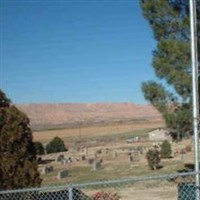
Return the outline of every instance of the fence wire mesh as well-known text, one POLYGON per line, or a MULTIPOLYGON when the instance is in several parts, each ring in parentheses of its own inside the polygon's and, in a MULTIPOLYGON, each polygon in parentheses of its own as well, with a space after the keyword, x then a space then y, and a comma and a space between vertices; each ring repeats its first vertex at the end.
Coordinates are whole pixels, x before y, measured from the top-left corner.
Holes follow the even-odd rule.
POLYGON ((44 187, 27 189, 15 190, 0 191, 0 199, 3 200, 69 200, 140 200, 138 199, 147 200, 196 200, 196 194, 199 189, 195 184, 195 172, 191 172, 189 173, 182 173, 163 175, 157 176, 135 177, 131 177, 118 180, 110 180, 94 182, 78 184, 71 184, 59 186, 44 187))

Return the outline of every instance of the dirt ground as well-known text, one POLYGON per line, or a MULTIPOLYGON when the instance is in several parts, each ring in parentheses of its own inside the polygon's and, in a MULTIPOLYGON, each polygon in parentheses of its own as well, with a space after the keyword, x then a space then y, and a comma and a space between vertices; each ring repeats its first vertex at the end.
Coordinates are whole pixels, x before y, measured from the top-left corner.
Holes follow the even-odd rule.
MULTIPOLYGON (((112 193, 116 193, 121 197, 120 200, 161 200, 177 200, 178 194, 178 188, 175 186, 169 186, 161 185, 160 187, 154 188, 144 188, 142 189, 138 187, 132 187, 124 188, 122 187, 114 190, 110 190, 112 193)), ((82 191, 89 196, 94 196, 95 193, 99 191, 100 190, 95 190, 97 191, 82 191)))
POLYGON ((173 187, 167 187, 161 188, 163 187, 160 187, 156 188, 147 188, 142 190, 140 189, 136 189, 132 190, 129 188, 130 189, 126 189, 119 193, 121 196, 122 197, 121 200, 157 200, 177 200, 177 188, 173 187))
POLYGON ((33 137, 35 141, 44 141, 42 142, 48 141, 57 136, 61 137, 59 138, 74 137, 88 137, 93 136, 110 135, 114 133, 120 133, 142 129, 148 129, 152 128, 163 127, 164 125, 165 124, 161 121, 157 121, 153 122, 141 122, 130 124, 106 125, 108 126, 93 126, 81 128, 67 129, 42 131, 40 132, 33 132, 33 137))

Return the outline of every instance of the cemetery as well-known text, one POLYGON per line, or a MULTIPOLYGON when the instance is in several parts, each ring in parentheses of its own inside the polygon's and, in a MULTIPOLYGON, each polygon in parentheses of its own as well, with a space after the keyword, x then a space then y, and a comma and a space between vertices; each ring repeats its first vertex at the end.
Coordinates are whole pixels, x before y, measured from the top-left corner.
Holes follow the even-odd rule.
MULTIPOLYGON (((100 142, 94 142, 91 146, 85 143, 79 144, 78 149, 76 143, 75 146, 71 146, 67 152, 63 152, 57 153, 46 154, 42 156, 42 160, 51 160, 51 163, 40 164, 39 167, 43 180, 44 185, 58 184, 76 182, 85 182, 94 180, 107 179, 107 178, 112 179, 129 176, 141 175, 146 174, 152 174, 152 172, 149 168, 147 163, 146 156, 147 151, 154 146, 159 145, 159 143, 150 141, 141 141, 134 143, 127 143, 126 140, 120 140, 117 142, 110 141, 103 144, 100 142)), ((192 152, 187 151, 187 145, 190 144, 191 140, 187 140, 180 143, 171 143, 173 151, 172 152, 172 158, 168 159, 163 159, 161 163, 164 167, 158 171, 160 173, 176 172, 179 169, 183 169, 186 161, 188 162, 193 159, 192 152)))

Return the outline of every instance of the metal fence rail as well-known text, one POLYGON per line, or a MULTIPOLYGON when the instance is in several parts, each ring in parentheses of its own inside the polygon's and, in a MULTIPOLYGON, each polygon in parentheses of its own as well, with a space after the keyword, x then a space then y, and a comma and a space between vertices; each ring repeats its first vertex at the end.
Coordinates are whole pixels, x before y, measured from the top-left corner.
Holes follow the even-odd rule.
POLYGON ((196 191, 200 189, 196 187, 194 182, 196 173, 194 171, 189 173, 181 173, 155 176, 135 177, 131 177, 118 180, 109 180, 78 184, 73 184, 67 185, 46 187, 25 189, 16 190, 0 191, 0 199, 3 200, 63 200, 131 200, 136 200, 140 199, 145 200, 196 200, 196 191))

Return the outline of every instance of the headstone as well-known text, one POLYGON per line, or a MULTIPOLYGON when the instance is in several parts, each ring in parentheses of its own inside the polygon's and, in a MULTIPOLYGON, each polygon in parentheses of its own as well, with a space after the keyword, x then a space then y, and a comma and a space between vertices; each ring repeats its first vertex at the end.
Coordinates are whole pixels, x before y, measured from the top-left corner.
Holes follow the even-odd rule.
POLYGON ((174 153, 174 157, 177 157, 179 155, 179 151, 177 149, 174 153))
POLYGON ((90 164, 90 165, 94 163, 94 158, 90 158, 89 160, 88 158, 88 164, 90 164))
POLYGON ((47 166, 46 166, 42 168, 42 172, 40 173, 45 174, 47 173, 47 166))
POLYGON ((100 150, 99 148, 96 152, 96 154, 101 154, 102 152, 101 148, 100 150))
POLYGON ((97 158, 98 156, 98 155, 95 151, 94 157, 97 158))
POLYGON ((70 164, 72 162, 72 158, 70 157, 67 158, 67 159, 70 164))
POLYGON ((110 149, 106 148, 105 153, 108 154, 109 150, 110 149))
POLYGON ((183 149, 180 150, 181 160, 185 159, 184 158, 185 150, 183 149))
POLYGON ((68 160, 67 159, 63 159, 63 161, 62 159, 60 163, 63 165, 64 165, 68 164, 68 160))
POLYGON ((116 158, 117 156, 117 152, 115 150, 113 153, 113 158, 116 158))
POLYGON ((80 151, 80 147, 77 147, 76 150, 78 153, 80 151))
POLYGON ((86 145, 85 150, 86 155, 88 155, 88 147, 86 145))
POLYGON ((57 156, 55 160, 56 162, 60 162, 64 159, 64 155, 62 154, 61 154, 57 156))
POLYGON ((40 164, 42 161, 42 157, 38 157, 37 159, 37 163, 40 164))
POLYGON ((138 146, 137 151, 141 154, 143 154, 143 147, 142 146, 138 146))
POLYGON ((68 175, 68 171, 66 170, 61 170, 63 171, 59 171, 57 177, 58 179, 62 179, 67 177, 68 175))
POLYGON ((44 168, 43 166, 42 173, 43 174, 47 174, 53 172, 53 166, 45 166, 44 168))
POLYGON ((93 163, 92 170, 95 171, 101 168, 101 162, 100 161, 96 161, 93 163))
POLYGON ((129 157, 129 162, 133 162, 133 156, 131 154, 129 157))
POLYGON ((134 161, 139 161, 139 153, 140 152, 136 151, 134 153, 134 161))
POLYGON ((86 160, 86 156, 84 155, 82 155, 81 158, 82 161, 85 161, 86 160))

